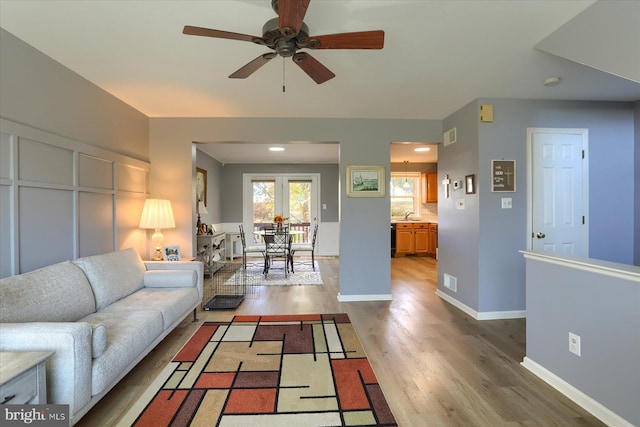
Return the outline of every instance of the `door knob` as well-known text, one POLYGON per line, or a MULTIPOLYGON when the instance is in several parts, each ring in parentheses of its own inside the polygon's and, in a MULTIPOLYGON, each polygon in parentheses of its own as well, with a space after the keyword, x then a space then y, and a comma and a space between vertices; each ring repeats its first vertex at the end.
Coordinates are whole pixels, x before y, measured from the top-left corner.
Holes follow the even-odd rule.
POLYGON ((538 232, 536 235, 536 236, 538 239, 542 239, 546 237, 545 233, 541 232, 538 232))

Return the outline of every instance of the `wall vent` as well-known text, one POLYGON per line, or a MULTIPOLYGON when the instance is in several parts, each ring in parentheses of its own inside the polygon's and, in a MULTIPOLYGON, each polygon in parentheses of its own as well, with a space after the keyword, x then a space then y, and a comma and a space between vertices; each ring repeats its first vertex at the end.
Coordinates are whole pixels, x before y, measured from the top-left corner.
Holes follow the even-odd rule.
POLYGON ((452 144, 456 142, 457 140, 456 132, 456 128, 454 127, 448 131, 443 134, 444 147, 452 144))
POLYGON ((457 278, 453 276, 446 273, 444 273, 444 287, 453 291, 453 292, 457 292, 457 278))

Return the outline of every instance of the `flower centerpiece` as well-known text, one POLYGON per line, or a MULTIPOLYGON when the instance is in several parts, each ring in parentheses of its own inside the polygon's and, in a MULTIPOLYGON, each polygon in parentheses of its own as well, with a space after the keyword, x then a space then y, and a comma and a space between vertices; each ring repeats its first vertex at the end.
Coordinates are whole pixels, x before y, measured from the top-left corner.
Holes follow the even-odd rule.
POLYGON ((276 226, 277 229, 281 229, 282 228, 284 223, 288 218, 286 218, 280 215, 275 215, 273 221, 276 226))

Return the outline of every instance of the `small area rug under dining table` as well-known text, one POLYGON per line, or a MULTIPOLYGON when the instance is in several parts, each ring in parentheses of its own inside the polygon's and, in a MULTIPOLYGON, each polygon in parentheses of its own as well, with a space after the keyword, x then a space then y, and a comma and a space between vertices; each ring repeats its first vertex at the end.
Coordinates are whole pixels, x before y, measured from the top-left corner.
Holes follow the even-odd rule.
POLYGON ((230 321, 206 321, 196 332, 122 419, 119 425, 150 426, 233 426, 237 427, 330 426, 393 426, 397 425, 347 314, 284 315, 237 315, 230 321))

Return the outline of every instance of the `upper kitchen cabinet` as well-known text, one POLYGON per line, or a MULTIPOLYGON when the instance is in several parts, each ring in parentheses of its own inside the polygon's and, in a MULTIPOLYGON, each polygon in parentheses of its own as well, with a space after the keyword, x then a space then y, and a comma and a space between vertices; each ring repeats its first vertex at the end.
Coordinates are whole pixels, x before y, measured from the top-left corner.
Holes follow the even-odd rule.
POLYGON ((422 189, 422 203, 437 203, 438 199, 438 187, 437 183, 438 179, 437 177, 437 173, 421 173, 422 189))

